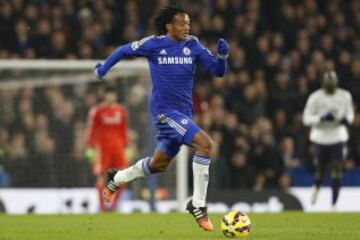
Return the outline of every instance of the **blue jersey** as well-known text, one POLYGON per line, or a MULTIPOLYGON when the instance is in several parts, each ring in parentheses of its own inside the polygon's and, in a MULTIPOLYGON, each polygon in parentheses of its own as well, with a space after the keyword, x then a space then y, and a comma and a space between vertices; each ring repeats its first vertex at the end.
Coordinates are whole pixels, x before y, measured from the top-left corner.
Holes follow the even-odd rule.
POLYGON ((151 100, 151 111, 153 116, 156 117, 160 114, 173 110, 176 110, 191 118, 192 114, 192 94, 195 70, 198 63, 209 71, 218 76, 223 76, 226 70, 226 60, 218 58, 212 55, 210 51, 201 44, 196 37, 190 36, 185 41, 174 41, 165 35, 160 36, 151 36, 138 41, 133 42, 120 47, 116 50, 111 55, 106 61, 100 70, 100 75, 105 75, 108 70, 118 61, 124 56, 142 56, 148 59, 153 86, 151 100))

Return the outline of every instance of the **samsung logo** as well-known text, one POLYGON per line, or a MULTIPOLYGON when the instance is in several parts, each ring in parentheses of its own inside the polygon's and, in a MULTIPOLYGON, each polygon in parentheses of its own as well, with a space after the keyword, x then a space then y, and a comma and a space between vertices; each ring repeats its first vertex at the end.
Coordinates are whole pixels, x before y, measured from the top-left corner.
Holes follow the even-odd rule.
POLYGON ((192 58, 190 57, 158 57, 158 64, 192 64, 192 58))

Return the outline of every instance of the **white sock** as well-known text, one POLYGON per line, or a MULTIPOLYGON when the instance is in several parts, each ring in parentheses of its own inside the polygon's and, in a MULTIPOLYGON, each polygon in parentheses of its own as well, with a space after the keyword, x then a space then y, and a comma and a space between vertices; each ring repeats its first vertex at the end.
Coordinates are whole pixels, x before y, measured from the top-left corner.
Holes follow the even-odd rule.
POLYGON ((114 177, 114 181, 117 186, 119 186, 122 184, 130 182, 136 179, 145 177, 151 173, 148 169, 148 163, 151 159, 152 158, 148 157, 142 159, 138 161, 133 165, 125 169, 121 170, 116 173, 114 177))
POLYGON ((210 158, 206 157, 200 156, 195 155, 193 159, 193 176, 194 188, 192 202, 193 206, 197 208, 206 206, 206 201, 207 191, 209 179, 209 170, 210 158))

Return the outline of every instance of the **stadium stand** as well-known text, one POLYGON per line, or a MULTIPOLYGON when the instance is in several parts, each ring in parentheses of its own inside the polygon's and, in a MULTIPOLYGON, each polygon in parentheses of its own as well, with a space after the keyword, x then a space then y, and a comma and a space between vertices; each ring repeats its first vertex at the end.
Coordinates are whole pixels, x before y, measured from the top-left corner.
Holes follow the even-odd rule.
MULTIPOLYGON (((301 116, 305 102, 310 93, 319 87, 321 74, 325 69, 334 68, 338 72, 341 86, 351 91, 356 109, 355 123, 350 127, 351 138, 349 144, 347 159, 344 164, 343 184, 349 186, 360 185, 360 0, 340 0, 322 1, 309 0, 267 1, 220 0, 194 1, 180 1, 183 8, 187 9, 191 18, 192 33, 213 50, 217 39, 223 37, 229 40, 231 47, 229 62, 229 72, 225 78, 215 78, 202 71, 197 75, 194 90, 195 118, 203 128, 211 133, 217 146, 211 170, 213 174, 211 188, 246 188, 260 190, 267 188, 277 188, 286 189, 290 186, 309 186, 313 179, 313 148, 308 139, 309 130, 302 125, 301 116)), ((28 88, 10 91, 0 90, 0 186, 23 187, 58 187, 93 186, 93 179, 89 164, 83 156, 85 120, 88 109, 98 101, 97 86, 91 85, 84 89, 77 89, 71 86, 51 87, 36 89, 28 88), (33 177, 26 177, 31 173, 33 177)), ((170 2, 165 0, 158 1, 70 0, 32 1, 20 0, 0 1, 0 59, 94 59, 103 58, 117 46, 154 33, 152 22, 155 11, 170 2)))

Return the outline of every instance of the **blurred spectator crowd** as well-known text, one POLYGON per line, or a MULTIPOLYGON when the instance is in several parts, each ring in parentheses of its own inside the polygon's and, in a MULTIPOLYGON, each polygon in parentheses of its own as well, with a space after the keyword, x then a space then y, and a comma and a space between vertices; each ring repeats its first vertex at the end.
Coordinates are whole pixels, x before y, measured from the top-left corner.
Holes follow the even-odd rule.
MULTIPOLYGON (((183 0, 180 5, 189 13, 191 20, 191 32, 213 51, 218 38, 223 37, 230 42, 229 72, 225 78, 216 78, 201 70, 197 74, 194 90, 194 108, 196 121, 211 134, 215 142, 211 188, 245 188, 259 190, 276 187, 285 189, 291 186, 311 185, 314 149, 308 140, 309 130, 303 126, 301 118, 305 102, 310 93, 321 87, 321 75, 325 70, 336 69, 340 79, 340 86, 349 90, 352 94, 356 111, 355 123, 349 128, 351 138, 348 145, 348 156, 344 164, 344 185, 360 185, 360 0, 289 0, 275 1, 243 0, 209 0, 197 1, 183 0)), ((0 162, 9 173, 12 186, 86 186, 92 184, 90 166, 83 158, 83 137, 86 112, 98 99, 90 87, 81 94, 69 85, 62 88, 25 89, 14 91, 2 91, 0 97, 0 162), (38 176, 36 182, 26 181, 22 182, 20 177, 11 178, 12 172, 19 176, 29 174, 25 165, 30 165, 37 171, 30 174, 38 176), (53 170, 47 172, 42 170, 50 158, 55 164, 53 170), (69 166, 78 170, 68 176, 69 166)), ((155 33, 151 21, 157 9, 170 3, 166 0, 151 1, 79 0, 54 0, 48 1, 0 0, 0 58, 53 59, 91 59, 104 58, 117 46, 155 33)))

